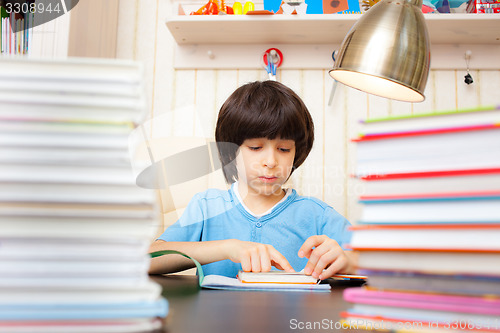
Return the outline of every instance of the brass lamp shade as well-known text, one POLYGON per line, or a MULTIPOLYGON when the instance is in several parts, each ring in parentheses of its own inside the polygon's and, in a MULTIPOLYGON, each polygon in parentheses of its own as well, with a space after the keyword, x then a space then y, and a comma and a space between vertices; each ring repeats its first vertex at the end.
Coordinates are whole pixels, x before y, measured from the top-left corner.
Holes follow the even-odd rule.
POLYGON ((423 0, 382 0, 367 11, 354 25, 344 39, 336 57, 333 69, 328 73, 336 80, 346 85, 371 94, 392 99, 410 102, 420 102, 425 99, 424 92, 428 76, 430 64, 430 44, 424 16, 421 9, 423 0))

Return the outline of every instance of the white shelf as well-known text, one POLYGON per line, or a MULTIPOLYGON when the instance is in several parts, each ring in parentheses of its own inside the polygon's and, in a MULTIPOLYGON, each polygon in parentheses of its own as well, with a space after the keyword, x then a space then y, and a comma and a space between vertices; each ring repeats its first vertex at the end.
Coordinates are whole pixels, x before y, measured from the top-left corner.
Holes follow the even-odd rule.
MULTIPOLYGON (((290 44, 340 44, 350 28, 362 14, 309 14, 305 15, 237 15, 201 16, 179 15, 167 19, 166 24, 178 45, 189 44, 265 44, 269 43, 290 44)), ((500 45, 500 15, 496 14, 425 14, 427 24, 432 44, 495 44, 500 45)))
MULTIPOLYGON (((167 19, 166 24, 177 44, 175 54, 174 67, 178 69, 250 69, 261 68, 262 52, 271 47, 277 47, 284 53, 283 69, 321 69, 330 68, 333 64, 331 56, 333 50, 338 49, 343 39, 351 27, 364 14, 332 14, 326 15, 310 14, 308 15, 236 15, 200 16, 178 15, 167 19)), ((500 14, 425 14, 431 42, 431 69, 450 69, 465 68, 464 54, 467 50, 472 52, 470 69, 498 69, 500 56, 500 14)))

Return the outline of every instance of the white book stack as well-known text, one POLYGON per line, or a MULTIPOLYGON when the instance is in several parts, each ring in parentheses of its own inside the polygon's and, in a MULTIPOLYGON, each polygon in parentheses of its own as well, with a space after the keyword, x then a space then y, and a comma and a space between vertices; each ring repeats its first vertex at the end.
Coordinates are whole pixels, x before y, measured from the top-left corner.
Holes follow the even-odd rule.
POLYGON ((0 62, 0 332, 140 332, 157 329, 168 311, 167 301, 161 298, 161 287, 150 280, 147 273, 149 265, 148 246, 157 229, 158 215, 155 192, 136 187, 129 156, 129 133, 145 118, 146 108, 141 66, 133 62, 85 59, 50 61, 4 58, 0 62))

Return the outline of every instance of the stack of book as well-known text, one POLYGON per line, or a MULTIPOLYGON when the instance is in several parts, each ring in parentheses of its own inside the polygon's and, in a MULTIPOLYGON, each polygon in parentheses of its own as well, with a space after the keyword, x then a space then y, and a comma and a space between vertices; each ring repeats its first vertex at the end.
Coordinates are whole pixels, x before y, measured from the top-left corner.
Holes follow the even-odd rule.
POLYGON ((343 315, 350 324, 371 329, 386 329, 418 331, 464 330, 471 331, 500 331, 500 167, 500 107, 481 108, 375 120, 363 123, 363 132, 356 140, 358 156, 356 174, 366 189, 360 199, 362 206, 361 218, 353 229, 352 248, 359 251, 359 273, 368 276, 368 287, 345 290, 344 298, 355 304, 343 315))
MULTIPOLYGON (((36 11, 36 7, 34 3, 33 4, 10 1, 0 1, 0 54, 29 54, 30 44, 32 44, 34 17, 34 11, 36 11)), ((54 12, 54 18, 57 16, 54 12)))
POLYGON ((167 313, 167 301, 161 297, 161 286, 150 281, 147 273, 150 261, 147 251, 158 224, 158 211, 154 192, 136 187, 129 156, 129 133, 144 119, 146 107, 141 67, 136 63, 104 60, 81 60, 51 61, 3 58, 0 65, 0 331, 19 332, 133 332, 157 329, 167 313))

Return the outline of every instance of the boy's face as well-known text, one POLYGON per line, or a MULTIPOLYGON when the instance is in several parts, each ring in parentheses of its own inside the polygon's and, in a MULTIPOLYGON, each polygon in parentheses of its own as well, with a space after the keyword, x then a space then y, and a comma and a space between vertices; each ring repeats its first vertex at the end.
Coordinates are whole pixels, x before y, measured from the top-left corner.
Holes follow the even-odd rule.
POLYGON ((282 186, 291 174, 295 153, 295 142, 291 140, 274 139, 270 140, 266 138, 255 138, 245 140, 239 149, 236 160, 236 163, 240 185, 248 187, 248 194, 269 196, 282 194, 282 186))

